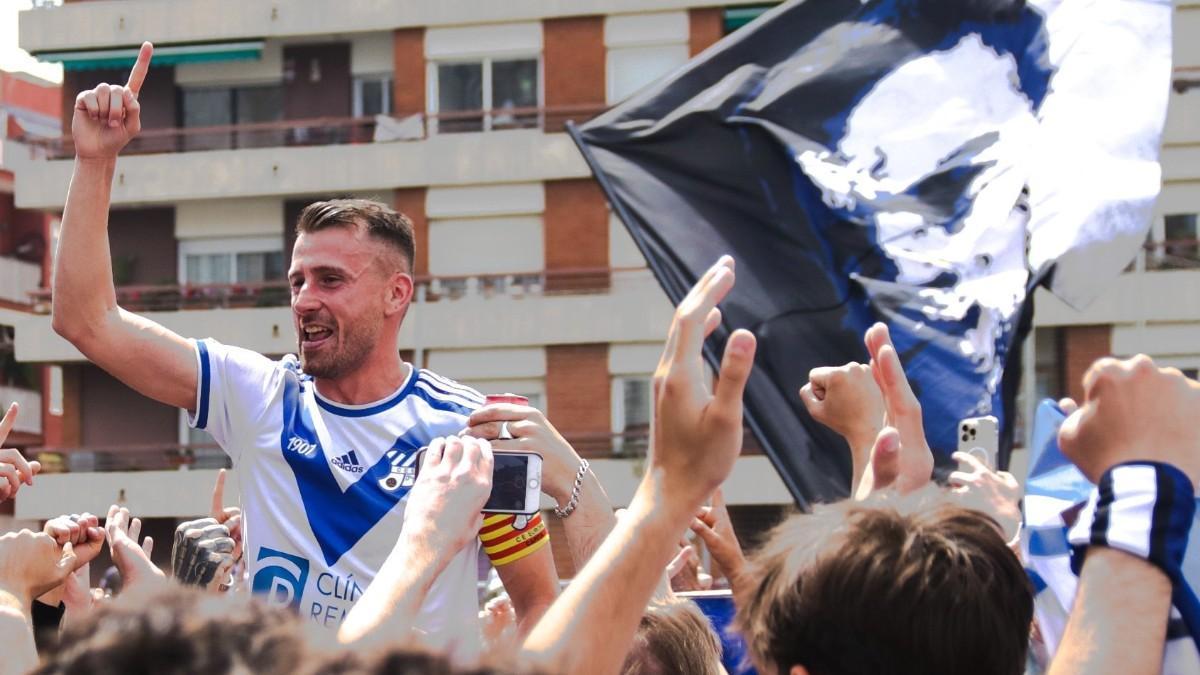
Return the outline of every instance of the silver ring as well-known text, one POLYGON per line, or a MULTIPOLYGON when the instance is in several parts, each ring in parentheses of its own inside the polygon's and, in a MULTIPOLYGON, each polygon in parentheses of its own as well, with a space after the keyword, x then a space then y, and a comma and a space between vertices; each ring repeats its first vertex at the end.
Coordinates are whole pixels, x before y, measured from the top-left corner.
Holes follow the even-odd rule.
POLYGON ((508 425, 508 421, 503 421, 501 424, 498 436, 498 439, 504 440, 513 439, 514 437, 510 431, 508 425))

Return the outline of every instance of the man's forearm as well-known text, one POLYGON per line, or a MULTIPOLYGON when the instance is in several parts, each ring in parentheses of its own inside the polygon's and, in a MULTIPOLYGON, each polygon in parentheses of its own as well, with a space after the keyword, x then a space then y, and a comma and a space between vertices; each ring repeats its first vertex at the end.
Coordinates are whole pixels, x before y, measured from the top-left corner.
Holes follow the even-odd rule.
POLYGON ((655 478, 651 475, 644 480, 628 510, 583 569, 544 616, 524 643, 525 654, 538 665, 560 672, 617 672, 624 659, 646 605, 690 519, 690 512, 662 501, 652 483, 655 478), (594 639, 603 634, 604 640, 594 639))
POLYGON ((37 665, 37 653, 32 630, 30 611, 30 599, 24 598, 0 588, 0 675, 23 675, 37 665))
MULTIPOLYGON (((596 476, 589 471, 586 475, 580 489, 580 496, 575 511, 562 521, 563 528, 571 558, 576 570, 582 569, 615 526, 617 522, 611 502, 596 476)), ((566 504, 570 497, 569 492, 564 499, 560 499, 559 504, 566 504)))
POLYGON ((1161 671, 1167 623, 1171 604, 1171 584, 1166 574, 1150 563, 1125 552, 1105 547, 1090 547, 1088 551, 1067 628, 1049 671, 1049 675, 1102 674, 1155 674, 1161 671))
POLYGON ((408 633, 433 583, 449 562, 449 558, 402 541, 392 552, 355 606, 351 609, 338 632, 338 641, 345 644, 368 638, 386 640, 408 633))
POLYGON ((94 325, 105 313, 116 308, 107 226, 111 187, 115 168, 115 160, 94 160, 76 159, 61 226, 58 251, 56 255, 53 285, 53 310, 55 327, 69 336, 94 325))

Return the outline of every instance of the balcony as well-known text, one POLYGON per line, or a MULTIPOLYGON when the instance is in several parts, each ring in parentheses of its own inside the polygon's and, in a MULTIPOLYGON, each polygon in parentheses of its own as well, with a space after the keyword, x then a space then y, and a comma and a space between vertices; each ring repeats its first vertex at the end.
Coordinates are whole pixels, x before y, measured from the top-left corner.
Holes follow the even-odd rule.
MULTIPOLYGON (((605 267, 534 271, 521 273, 453 276, 419 276, 414 279, 414 304, 441 302, 576 295, 608 293, 615 276, 619 287, 625 281, 647 275, 645 268, 609 268, 605 267)), ((290 288, 286 280, 256 283, 189 285, 139 285, 123 286, 116 289, 117 303, 125 309, 138 312, 285 307, 290 306, 290 288)), ((51 313, 52 289, 36 289, 26 293, 25 302, 32 300, 33 313, 45 315, 51 313)))
MULTIPOLYGON (((567 120, 585 121, 605 110, 606 105, 598 103, 587 105, 519 108, 511 107, 493 110, 473 110, 413 115, 399 119, 383 115, 362 117, 305 119, 199 127, 145 129, 122 150, 121 156, 237 149, 320 146, 426 140, 438 134, 491 132, 508 130, 558 128, 567 120)), ((31 148, 31 158, 38 160, 58 160, 74 158, 73 138, 67 137, 19 136, 16 140, 31 148)))
MULTIPOLYGON (((48 519, 64 513, 104 513, 111 503, 122 503, 141 517, 189 518, 207 513, 217 468, 228 466, 224 453, 213 445, 194 446, 164 444, 160 446, 34 448, 29 451, 47 467, 37 479, 37 490, 23 490, 16 496, 15 517, 26 519, 48 519)), ((645 458, 594 451, 597 443, 611 449, 622 437, 645 448, 645 436, 614 434, 577 434, 566 437, 587 458, 615 506, 628 506, 644 472, 645 458)), ((729 504, 791 504, 791 497, 766 456, 745 453, 737 461, 729 479, 722 485, 726 500, 729 504)), ((239 487, 237 471, 233 471, 227 486, 227 494, 237 494, 239 487)), ((550 508, 554 505, 544 496, 541 508, 550 508)))
MULTIPOLYGON (((566 134, 542 131, 559 128, 566 119, 585 120, 604 109, 602 105, 592 105, 457 112, 406 118, 327 118, 207 127, 144 130, 122 154, 112 192, 113 205, 167 203, 182 201, 270 195, 381 192, 403 187, 529 182, 591 176, 580 153, 566 134), (471 133, 444 132, 455 123, 465 128, 486 124, 491 130, 471 133), (440 123, 443 133, 434 133, 440 123)), ((5 157, 16 169, 15 192, 18 208, 62 209, 73 166, 73 149, 69 138, 5 141, 5 157)))
POLYGON ((40 436, 42 432, 42 400, 41 393, 34 390, 0 384, 0 410, 7 410, 8 405, 14 402, 18 403, 21 411, 13 428, 14 432, 40 436))
MULTIPOLYGON (((124 0, 120 2, 78 2, 21 12, 19 23, 19 47, 32 53, 138 44, 143 40, 166 44, 378 31, 404 27, 443 26, 531 21, 555 17, 682 10, 702 4, 692 0, 568 0, 511 0, 493 3, 474 0, 443 0, 439 2, 385 2, 354 0, 331 3, 324 0, 290 0, 285 3, 248 2, 241 0, 124 0)), ((763 0, 726 0, 712 5, 755 4, 763 0)), ((38 0, 42 5, 56 0, 38 0)))
MULTIPOLYGON (((401 344, 412 349, 471 349, 557 344, 656 342, 665 338, 673 308, 651 273, 645 268, 581 269, 457 277, 425 277, 418 279, 416 295, 400 335, 401 344)), ((269 355, 295 352, 289 289, 281 282, 266 284, 122 287, 118 292, 119 303, 128 309, 147 313, 155 320, 185 337, 211 337, 269 355)), ((46 289, 33 294, 36 313, 21 319, 15 328, 17 360, 24 362, 70 362, 84 360, 81 354, 52 331, 49 318, 50 296, 46 289)))
POLYGON ((42 270, 40 265, 9 257, 0 257, 0 300, 21 305, 29 304, 31 294, 37 291, 41 285, 42 275, 42 270))
MULTIPOLYGON (((1122 275, 1104 285, 1097 299, 1082 311, 1070 307, 1044 289, 1038 289, 1035 298, 1035 326, 1097 325, 1103 324, 1144 326, 1148 324, 1175 324, 1194 333, 1200 316, 1200 239, 1175 239, 1166 241, 1148 241, 1122 275)), ((1193 353, 1196 349, 1192 346, 1185 351, 1155 353, 1193 353)), ((1114 353, 1124 353, 1114 341, 1114 353)), ((1147 346, 1134 351, 1143 351, 1151 348, 1147 346)))

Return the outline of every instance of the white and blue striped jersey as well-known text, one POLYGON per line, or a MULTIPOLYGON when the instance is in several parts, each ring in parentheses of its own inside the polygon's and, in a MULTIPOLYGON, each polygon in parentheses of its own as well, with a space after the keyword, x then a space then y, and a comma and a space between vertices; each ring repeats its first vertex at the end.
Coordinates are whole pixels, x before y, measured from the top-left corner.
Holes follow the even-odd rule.
MULTIPOLYGON (((189 423, 210 433, 231 458, 240 477, 246 558, 250 587, 273 604, 291 606, 304 617, 322 626, 336 628, 373 578, 395 544, 402 525, 407 493, 412 484, 417 451, 435 438, 458 433, 465 428, 468 415, 484 401, 479 392, 427 371, 412 368, 407 380, 390 396, 371 404, 348 406, 322 398, 293 355, 274 362, 261 354, 209 340, 196 341, 199 373, 196 410, 189 423)), ((433 584, 416 625, 435 639, 476 620, 478 606, 476 591, 478 542, 460 553, 433 584)))

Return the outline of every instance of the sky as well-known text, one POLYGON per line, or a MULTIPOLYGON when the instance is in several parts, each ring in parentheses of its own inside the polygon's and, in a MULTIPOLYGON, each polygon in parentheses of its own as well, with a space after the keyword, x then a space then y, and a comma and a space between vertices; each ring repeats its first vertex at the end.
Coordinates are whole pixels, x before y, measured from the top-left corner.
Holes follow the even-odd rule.
POLYGON ((0 0, 0 70, 15 71, 23 71, 56 83, 62 83, 62 68, 60 64, 41 63, 18 47, 18 12, 32 7, 32 0, 0 0))

